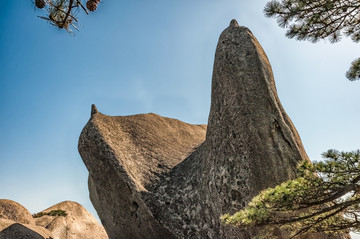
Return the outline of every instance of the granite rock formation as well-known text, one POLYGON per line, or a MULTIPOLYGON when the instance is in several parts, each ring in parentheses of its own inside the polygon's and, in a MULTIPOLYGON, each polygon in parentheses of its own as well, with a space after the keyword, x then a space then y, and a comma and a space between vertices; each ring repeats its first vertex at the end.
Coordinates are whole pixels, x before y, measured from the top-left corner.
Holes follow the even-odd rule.
POLYGON ((86 209, 76 202, 66 201, 55 205, 41 212, 34 218, 25 207, 11 200, 0 199, 0 239, 85 239, 109 239, 104 229, 86 209), (61 210, 66 212, 67 216, 54 216, 46 215, 50 212, 56 210, 61 210))
POLYGON ((25 224, 29 224, 34 225, 35 223, 34 219, 31 214, 25 207, 18 203, 14 201, 6 199, 0 199, 0 218, 2 219, 6 219, 14 221, 25 224))
POLYGON ((36 225, 41 226, 48 229, 52 234, 54 239, 106 239, 108 238, 104 228, 102 226, 83 206, 78 203, 71 201, 64 201, 49 208, 39 213, 45 214, 43 216, 35 218, 36 225), (65 216, 51 216, 46 214, 52 211, 59 211, 57 210, 65 211, 67 215, 65 216))
MULTIPOLYGON (((204 125, 192 125, 153 114, 113 117, 102 114, 93 105, 90 119, 80 135, 78 148, 82 158, 89 171, 89 183, 90 197, 110 238, 255 238, 257 232, 241 231, 237 228, 224 226, 220 222, 219 217, 226 213, 233 213, 244 207, 260 190, 273 186, 296 176, 296 164, 303 160, 309 160, 302 145, 299 135, 282 107, 278 98, 270 64, 264 51, 249 29, 239 26, 236 21, 232 20, 229 27, 221 34, 216 50, 212 83, 211 106, 207 131, 204 125)), ((306 238, 342 238, 317 233, 306 238)), ((287 238, 285 233, 279 232, 279 238, 287 238)))
POLYGON ((35 221, 33 217, 29 211, 23 206, 18 203, 11 200, 5 199, 0 199, 0 239, 54 239, 50 231, 43 227, 36 226, 35 221))
POLYGON ((17 223, 13 221, 7 220, 8 222, 4 221, 7 219, 0 219, 0 239, 54 239, 51 234, 46 228, 40 227, 34 225, 17 223))
POLYGON ((175 238, 172 232, 162 225, 149 209, 142 197, 141 193, 150 192, 152 186, 161 180, 163 176, 190 155, 205 139, 206 125, 190 125, 174 119, 165 118, 155 114, 145 114, 121 117, 113 117, 104 115, 97 111, 96 107, 92 106, 91 118, 82 132, 79 143, 79 149, 82 157, 89 170, 89 184, 90 198, 110 238, 175 238))

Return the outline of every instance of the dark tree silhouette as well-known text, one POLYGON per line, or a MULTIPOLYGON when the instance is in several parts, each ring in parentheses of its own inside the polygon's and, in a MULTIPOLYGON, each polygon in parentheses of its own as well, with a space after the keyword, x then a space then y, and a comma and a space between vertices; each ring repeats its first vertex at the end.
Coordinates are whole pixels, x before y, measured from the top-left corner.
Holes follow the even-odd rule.
POLYGON ((51 24, 59 28, 60 29, 64 29, 71 33, 73 29, 78 30, 77 24, 78 22, 77 15, 81 9, 87 14, 89 14, 89 11, 95 11, 97 8, 101 0, 87 0, 86 5, 86 9, 80 0, 35 0, 34 4, 37 8, 45 10, 48 15, 39 17, 47 21, 51 24))

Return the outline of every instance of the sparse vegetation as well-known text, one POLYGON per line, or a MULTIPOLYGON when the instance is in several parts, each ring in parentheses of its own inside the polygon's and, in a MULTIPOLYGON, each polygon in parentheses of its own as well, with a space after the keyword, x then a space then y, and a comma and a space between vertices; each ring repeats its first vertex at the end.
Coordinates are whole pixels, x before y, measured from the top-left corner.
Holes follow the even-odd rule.
POLYGON ((53 210, 51 211, 46 213, 42 212, 37 213, 32 215, 34 219, 35 218, 38 218, 46 215, 51 216, 65 216, 63 217, 67 216, 67 215, 66 211, 62 210, 53 210))

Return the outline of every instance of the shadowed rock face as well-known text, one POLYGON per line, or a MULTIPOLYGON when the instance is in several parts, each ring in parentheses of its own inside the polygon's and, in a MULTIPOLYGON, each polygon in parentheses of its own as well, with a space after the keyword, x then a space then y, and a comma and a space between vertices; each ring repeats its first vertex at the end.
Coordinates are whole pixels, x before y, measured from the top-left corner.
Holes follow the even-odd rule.
MULTIPOLYGON (((219 217, 225 213, 233 213, 242 208, 261 190, 295 177, 296 163, 308 159, 296 130, 280 104, 277 94, 270 64, 263 49, 249 30, 239 26, 234 19, 220 36, 215 56, 212 86, 211 107, 205 140, 205 126, 191 125, 175 120, 152 114, 121 117, 113 117, 100 114, 93 105, 91 118, 83 130, 79 140, 79 151, 89 171, 89 181, 90 197, 110 238, 254 238, 257 232, 244 232, 232 227, 225 227, 220 224, 219 217)), ((315 238, 338 238, 318 233, 315 238)), ((279 238, 287 238, 284 233, 279 233, 279 238)))
POLYGON ((53 238, 44 236, 39 233, 35 230, 29 228, 19 223, 13 223, 8 227, 0 232, 0 239, 51 239, 53 238))
POLYGON ((26 224, 15 222, 11 220, 0 218, 0 239, 33 239, 37 238, 46 239, 59 239, 54 237, 53 236, 49 230, 43 227, 34 225, 32 224, 26 224))

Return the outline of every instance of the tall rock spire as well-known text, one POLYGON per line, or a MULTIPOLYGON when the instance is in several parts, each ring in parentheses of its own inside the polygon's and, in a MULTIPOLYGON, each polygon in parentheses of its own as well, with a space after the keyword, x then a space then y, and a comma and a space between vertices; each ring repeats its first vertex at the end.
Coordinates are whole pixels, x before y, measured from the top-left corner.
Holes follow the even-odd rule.
POLYGON ((282 107, 277 94, 271 66, 263 49, 250 30, 237 24, 236 20, 232 20, 229 27, 223 31, 219 39, 215 56, 212 83, 211 106, 206 141, 224 155, 220 157, 225 159, 227 154, 232 153, 232 157, 243 157, 239 162, 244 161, 250 166, 249 172, 253 175, 251 179, 252 189, 257 192, 259 190, 295 176, 295 168, 299 161, 308 159, 296 129, 282 107))

